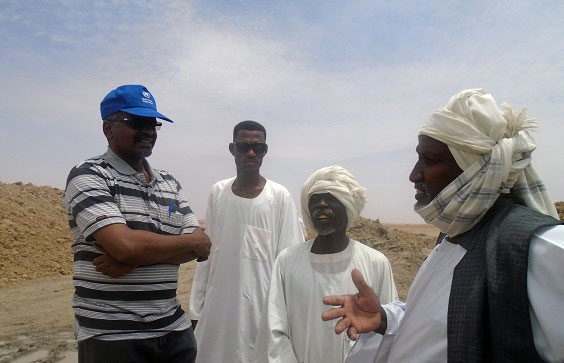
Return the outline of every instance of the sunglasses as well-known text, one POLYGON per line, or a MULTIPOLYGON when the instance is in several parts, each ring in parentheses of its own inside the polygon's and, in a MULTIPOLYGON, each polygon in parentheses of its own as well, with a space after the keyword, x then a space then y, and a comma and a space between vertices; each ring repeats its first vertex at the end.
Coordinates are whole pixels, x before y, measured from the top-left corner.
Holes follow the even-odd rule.
POLYGON ((129 116, 121 120, 114 120, 111 122, 123 122, 127 123, 130 128, 137 130, 141 130, 148 127, 153 128, 157 131, 161 129, 162 123, 155 120, 149 120, 146 118, 129 116))
POLYGON ((262 154, 266 153, 268 149, 268 145, 265 143, 251 143, 241 142, 237 142, 233 144, 235 144, 235 148, 237 152, 245 154, 251 149, 253 149, 254 153, 257 154, 262 154))

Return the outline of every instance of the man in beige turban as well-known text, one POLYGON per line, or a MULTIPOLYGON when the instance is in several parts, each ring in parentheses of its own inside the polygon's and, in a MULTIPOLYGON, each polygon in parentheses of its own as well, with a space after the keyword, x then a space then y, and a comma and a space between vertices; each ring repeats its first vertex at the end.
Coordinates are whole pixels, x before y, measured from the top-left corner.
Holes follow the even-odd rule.
POLYGON ((346 232, 353 224, 365 205, 365 189, 359 185, 352 174, 340 166, 330 166, 317 171, 308 178, 301 191, 301 208, 306 226, 318 233, 317 237, 304 243, 287 248, 277 257, 273 270, 267 299, 261 320, 260 329, 255 346, 255 362, 307 362, 342 363, 351 348, 351 342, 345 334, 335 335, 331 323, 322 322, 319 318, 324 308, 322 301, 323 296, 342 291, 353 293, 354 287, 349 277, 353 268, 362 271, 368 283, 378 294, 381 300, 387 302, 398 299, 390 265, 384 254, 348 237, 346 232))
POLYGON ((363 333, 350 356, 350 362, 394 362, 415 361, 422 362, 545 361, 564 362, 564 288, 562 270, 564 263, 564 226, 559 224, 553 202, 531 164, 531 154, 536 146, 530 132, 536 129, 536 122, 526 118, 524 111, 516 112, 507 104, 501 111, 492 96, 482 89, 470 89, 457 94, 442 108, 435 112, 420 133, 417 151, 419 158, 410 176, 416 190, 416 210, 426 221, 442 230, 437 245, 422 265, 408 293, 407 303, 381 304, 377 296, 364 282, 361 274, 355 271, 352 276, 360 294, 325 297, 324 303, 339 306, 324 313, 323 320, 341 318, 334 329, 338 333, 346 330, 353 340, 363 333), (370 347, 375 336, 382 339, 381 345, 370 347))

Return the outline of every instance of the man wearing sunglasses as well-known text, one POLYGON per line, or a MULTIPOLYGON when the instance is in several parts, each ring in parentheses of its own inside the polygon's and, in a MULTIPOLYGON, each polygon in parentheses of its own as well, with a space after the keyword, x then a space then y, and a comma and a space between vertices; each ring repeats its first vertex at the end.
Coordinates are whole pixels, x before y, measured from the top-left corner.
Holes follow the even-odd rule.
POLYGON ((218 182, 213 186, 209 197, 205 223, 213 244, 213 249, 208 260, 198 263, 190 298, 190 316, 197 321, 195 332, 198 349, 197 362, 248 362, 252 359, 259 320, 270 280, 272 268, 277 255, 287 247, 303 241, 304 237, 292 197, 286 188, 262 176, 259 169, 268 150, 265 127, 254 121, 243 121, 235 126, 233 133, 233 142, 229 144, 229 150, 235 160, 237 176, 218 182))
POLYGON ((176 297, 179 264, 195 259, 206 259, 211 249, 210 239, 200 227, 187 202, 179 183, 167 172, 153 169, 146 159, 152 152, 161 123, 155 119, 173 122, 157 111, 155 99, 146 88, 140 85, 123 85, 109 92, 100 105, 104 134, 108 141, 108 150, 102 155, 91 158, 75 166, 68 175, 65 196, 71 231, 73 235, 74 271, 73 279, 75 288, 73 299, 80 362, 132 361, 139 362, 195 362, 196 346, 190 319, 183 311, 176 297))

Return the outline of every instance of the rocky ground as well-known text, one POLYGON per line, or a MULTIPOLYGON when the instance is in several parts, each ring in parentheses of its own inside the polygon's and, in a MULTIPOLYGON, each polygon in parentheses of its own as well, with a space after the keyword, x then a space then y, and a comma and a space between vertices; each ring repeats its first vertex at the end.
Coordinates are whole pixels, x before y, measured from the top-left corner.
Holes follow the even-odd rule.
MULTIPOLYGON (((40 187, 23 183, 5 184, 0 182, 0 307, 0 362, 76 362, 76 345, 72 332, 73 313, 71 308, 72 286, 72 255, 70 250, 71 238, 66 219, 66 213, 62 204, 63 191, 50 187, 40 187)), ((391 262, 399 295, 404 299, 409 286, 421 262, 435 243, 436 228, 422 225, 383 225, 378 221, 362 218, 350 229, 350 236, 383 252, 391 262)), ((195 268, 195 261, 181 266, 178 294, 183 306, 187 307, 190 288, 195 268)), ((558 205, 561 218, 564 212, 564 202, 558 205)))

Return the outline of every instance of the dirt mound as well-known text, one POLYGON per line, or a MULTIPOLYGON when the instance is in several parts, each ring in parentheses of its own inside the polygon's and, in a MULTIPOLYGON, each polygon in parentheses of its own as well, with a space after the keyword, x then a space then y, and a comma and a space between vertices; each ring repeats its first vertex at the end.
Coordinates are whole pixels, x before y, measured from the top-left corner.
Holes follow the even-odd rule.
POLYGON ((44 186, 40 187, 23 183, 5 184, 0 182, 0 286, 25 280, 49 276, 64 275, 72 273, 72 254, 70 248, 72 240, 67 222, 66 214, 62 201, 63 191, 56 188, 44 186))
POLYGON ((555 204, 559 217, 561 221, 564 221, 564 202, 560 201, 558 202, 555 203, 555 204))
POLYGON ((379 220, 372 220, 360 217, 349 231, 349 236, 370 246, 383 253, 390 260, 398 293, 401 299, 405 300, 410 285, 424 259, 436 243, 436 238, 430 237, 424 234, 415 234, 402 231, 397 229, 387 228, 380 223, 379 220))

